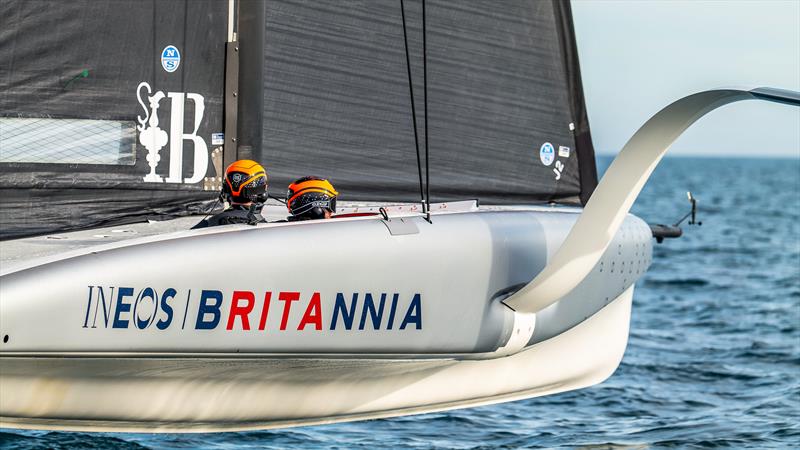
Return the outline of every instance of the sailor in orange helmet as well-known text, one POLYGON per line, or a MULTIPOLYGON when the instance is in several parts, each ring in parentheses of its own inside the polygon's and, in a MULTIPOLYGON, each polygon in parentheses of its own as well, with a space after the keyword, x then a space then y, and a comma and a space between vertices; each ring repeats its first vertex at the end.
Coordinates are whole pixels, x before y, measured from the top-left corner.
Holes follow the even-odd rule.
POLYGON ((252 160, 238 160, 227 167, 220 195, 220 199, 228 203, 228 208, 221 212, 200 222, 192 228, 202 228, 211 226, 233 224, 249 224, 253 225, 265 221, 260 212, 261 208, 268 198, 268 178, 264 167, 252 160))
POLYGON ((297 221, 323 219, 329 219, 336 210, 336 200, 338 193, 333 186, 328 180, 316 177, 310 176, 301 178, 290 184, 288 190, 286 198, 286 204, 291 216, 287 219, 290 221, 297 221))

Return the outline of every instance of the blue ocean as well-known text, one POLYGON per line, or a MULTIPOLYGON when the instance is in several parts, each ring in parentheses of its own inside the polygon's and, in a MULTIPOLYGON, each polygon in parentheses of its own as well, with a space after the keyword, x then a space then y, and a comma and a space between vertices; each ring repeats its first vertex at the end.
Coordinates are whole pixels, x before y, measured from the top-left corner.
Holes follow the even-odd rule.
MULTIPOLYGON (((698 217, 703 226, 684 226, 684 237, 655 246, 653 266, 636 287, 629 345, 620 367, 612 377, 600 385, 574 392, 478 408, 391 419, 271 431, 209 434, 103 434, 7 430, 0 431, 0 446, 11 449, 140 448, 164 449, 293 448, 351 449, 356 448, 443 448, 466 449, 493 448, 800 448, 800 159, 671 158, 662 161, 633 208, 633 212, 650 223, 673 223, 690 209, 685 193, 690 190, 698 200, 698 217)), ((600 158, 601 171, 611 159, 600 158)))

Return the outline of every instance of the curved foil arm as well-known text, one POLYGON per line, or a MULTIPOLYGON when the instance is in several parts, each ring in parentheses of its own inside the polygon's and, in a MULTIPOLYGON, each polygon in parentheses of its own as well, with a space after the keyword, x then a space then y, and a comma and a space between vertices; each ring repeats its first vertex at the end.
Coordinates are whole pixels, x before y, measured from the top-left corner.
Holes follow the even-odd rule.
POLYGON ((742 100, 757 99, 800 106, 800 93, 772 88, 759 88, 751 90, 714 90, 697 93, 683 98, 662 109, 644 124, 623 147, 606 172, 568 236, 547 265, 531 282, 503 302, 518 312, 534 313, 556 302, 575 288, 594 267, 607 248, 655 167, 672 144, 687 128, 704 115, 724 105, 742 100))

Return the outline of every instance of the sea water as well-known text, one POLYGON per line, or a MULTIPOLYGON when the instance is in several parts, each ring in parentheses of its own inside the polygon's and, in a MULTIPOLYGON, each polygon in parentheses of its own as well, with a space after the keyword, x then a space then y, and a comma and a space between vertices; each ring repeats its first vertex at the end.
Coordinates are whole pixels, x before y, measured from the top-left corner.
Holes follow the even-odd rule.
MULTIPOLYGON (((690 210, 685 191, 690 190, 698 200, 698 218, 703 226, 684 226, 684 237, 655 246, 652 266, 636 286, 629 344, 620 368, 607 381, 587 389, 550 396, 470 409, 390 419, 271 431, 205 434, 73 433, 1 430, 0 445, 5 448, 284 448, 291 447, 333 449, 367 448, 650 448, 673 447, 800 448, 800 159, 667 158, 657 169, 634 206, 633 213, 651 223, 672 223, 690 210)), ((601 172, 608 164, 609 158, 599 158, 601 172)))

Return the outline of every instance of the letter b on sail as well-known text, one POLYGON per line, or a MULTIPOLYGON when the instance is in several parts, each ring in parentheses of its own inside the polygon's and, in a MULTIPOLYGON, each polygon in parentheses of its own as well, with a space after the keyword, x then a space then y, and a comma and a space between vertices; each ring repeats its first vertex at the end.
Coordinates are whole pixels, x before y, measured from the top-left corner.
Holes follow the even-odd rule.
POLYGON ((168 92, 171 102, 171 123, 170 164, 169 175, 165 181, 169 183, 195 183, 203 180, 206 173, 208 161, 208 153, 207 146, 204 140, 196 134, 199 128, 204 112, 204 100, 203 96, 193 93, 186 94, 178 92, 168 92), (182 179, 183 145, 183 140, 191 140, 194 145, 194 160, 192 177, 182 179), (184 116, 185 96, 195 103, 195 113, 193 131, 185 135, 183 131, 184 121, 184 116))
POLYGON ((205 108, 204 97, 196 93, 170 92, 165 95, 162 91, 157 91, 154 95, 147 95, 149 110, 145 105, 141 95, 141 87, 146 88, 147 94, 152 92, 150 85, 143 81, 137 88, 137 96, 139 103, 145 111, 145 117, 138 116, 139 143, 147 149, 148 153, 146 158, 150 167, 150 172, 142 178, 144 182, 186 183, 190 184, 202 181, 206 175, 208 162, 208 148, 204 139, 197 134, 203 119, 205 108), (166 97, 170 97, 170 134, 159 128, 158 110, 161 100, 166 97), (192 141, 194 153, 193 169, 190 177, 183 178, 183 148, 184 140, 192 141), (169 170, 166 180, 156 173, 156 169, 161 158, 160 153, 168 141, 170 145, 169 170), (185 104, 187 99, 194 103, 194 114, 193 127, 190 133, 184 133, 185 104))

